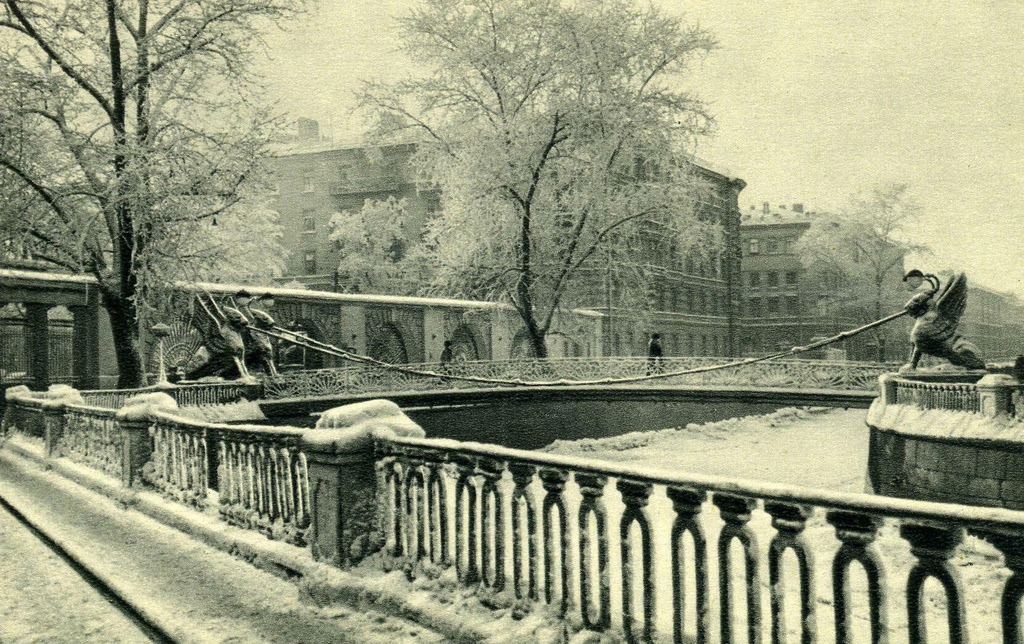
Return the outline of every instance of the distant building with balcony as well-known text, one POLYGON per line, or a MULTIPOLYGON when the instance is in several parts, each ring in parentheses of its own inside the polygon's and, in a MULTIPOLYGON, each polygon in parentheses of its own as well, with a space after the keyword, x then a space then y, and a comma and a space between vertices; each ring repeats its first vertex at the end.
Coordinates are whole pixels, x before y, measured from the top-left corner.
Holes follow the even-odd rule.
MULTIPOLYGON (((759 210, 753 206, 741 216, 740 234, 742 253, 741 268, 743 289, 740 322, 743 332, 739 350, 742 355, 755 356, 808 344, 813 340, 831 336, 859 324, 855 318, 831 307, 825 297, 829 286, 808 275, 795 248, 797 240, 809 229, 814 213, 805 211, 802 203, 772 207, 766 201, 759 210)), ((870 359, 865 337, 858 337, 828 351, 819 352, 819 357, 870 359)))
MULTIPOLYGON (((348 291, 344 278, 335 272, 340 260, 338 248, 329 239, 331 215, 339 211, 361 209, 366 199, 405 198, 407 218, 405 229, 410 242, 421 233, 425 222, 439 207, 439 193, 418 187, 411 163, 415 149, 414 142, 377 147, 361 143, 341 144, 321 142, 315 123, 303 123, 297 139, 280 145, 268 162, 275 180, 270 206, 279 213, 284 232, 283 243, 290 253, 282 283, 298 282, 315 289, 348 291)), ((665 355, 734 355, 738 343, 736 321, 740 305, 740 247, 738 195, 746 183, 699 161, 694 171, 709 186, 699 203, 698 216, 721 224, 725 242, 723 252, 707 262, 653 252, 644 254, 643 261, 657 261, 661 276, 649 294, 647 311, 640 317, 636 311, 617 308, 607 296, 608 285, 601 275, 581 287, 570 305, 605 313, 603 352, 607 355, 645 355, 649 332, 660 332, 665 355)), ((568 338, 551 338, 566 345, 558 351, 565 355, 579 355, 583 351, 568 338)))
MULTIPOLYGON (((340 258, 338 247, 329 239, 331 216, 343 210, 358 211, 367 199, 381 200, 390 196, 407 199, 406 212, 409 219, 406 228, 410 235, 418 235, 429 215, 437 209, 437 192, 418 190, 410 163, 415 147, 413 143, 374 147, 359 143, 343 144, 321 143, 314 139, 307 138, 279 146, 276 154, 267 160, 274 178, 271 207, 279 213, 284 234, 283 243, 289 251, 283 282, 298 281, 312 288, 327 290, 345 290, 336 273, 340 258)), ((306 126, 307 135, 313 130, 306 126)))

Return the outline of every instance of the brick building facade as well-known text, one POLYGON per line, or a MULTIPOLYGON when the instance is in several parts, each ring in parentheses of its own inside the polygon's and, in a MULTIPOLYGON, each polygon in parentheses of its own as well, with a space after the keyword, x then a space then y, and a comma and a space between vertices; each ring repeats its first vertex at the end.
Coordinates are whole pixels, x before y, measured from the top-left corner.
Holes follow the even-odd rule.
MULTIPOLYGON (((422 230, 425 221, 438 209, 439 197, 435 191, 418 190, 411 161, 416 146, 412 143, 377 147, 362 145, 327 145, 307 140, 282 146, 268 162, 276 178, 271 207, 280 214, 286 248, 291 250, 283 282, 295 281, 324 290, 345 290, 344 279, 335 272, 340 259, 337 247, 328 240, 330 218, 336 211, 360 209, 366 199, 405 198, 408 220, 405 227, 410 240, 422 230)), ((647 338, 652 329, 661 333, 666 355, 734 355, 738 335, 735 321, 741 300, 739 275, 740 249, 738 195, 746 183, 702 164, 695 167, 696 174, 710 187, 698 206, 699 217, 720 223, 724 232, 724 250, 712 261, 694 261, 684 257, 655 255, 662 277, 649 294, 648 309, 642 315, 610 306, 603 277, 595 276, 593 282, 580 288, 569 305, 605 313, 605 355, 642 355, 646 350, 647 338)), ((570 346, 564 351, 571 355, 577 350, 570 346)))

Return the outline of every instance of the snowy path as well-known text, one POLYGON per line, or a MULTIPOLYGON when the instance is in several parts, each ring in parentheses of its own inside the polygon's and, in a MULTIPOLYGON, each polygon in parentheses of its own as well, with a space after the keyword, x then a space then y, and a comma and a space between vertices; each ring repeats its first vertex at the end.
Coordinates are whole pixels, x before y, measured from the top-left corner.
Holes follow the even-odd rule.
POLYGON ((5 510, 0 509, 0 622, 0 642, 26 644, 132 644, 150 641, 131 621, 110 604, 66 563, 46 546, 26 527, 5 510))
MULTIPOLYGON (((421 644, 441 641, 438 635, 403 620, 340 608, 322 611, 300 602, 296 586, 200 543, 137 512, 126 511, 115 503, 52 475, 5 460, 0 462, 0 494, 96 573, 114 583, 120 592, 143 608, 181 642, 270 643, 328 643, 393 644, 400 641, 421 644)), ((146 641, 127 632, 113 615, 87 615, 93 607, 71 591, 64 591, 66 571, 18 554, 31 546, 17 532, 6 528, 6 523, 0 525, 0 570, 2 597, 0 642, 131 642, 146 641), (96 631, 97 640, 80 635, 96 631)))

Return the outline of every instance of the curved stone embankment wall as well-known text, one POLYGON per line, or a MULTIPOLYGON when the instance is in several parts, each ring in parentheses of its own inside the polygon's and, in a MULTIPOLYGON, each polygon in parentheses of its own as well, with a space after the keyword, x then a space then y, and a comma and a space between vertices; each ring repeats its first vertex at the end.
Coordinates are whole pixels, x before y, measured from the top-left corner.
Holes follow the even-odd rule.
MULTIPOLYGON (((559 439, 568 440, 609 437, 631 432, 663 429, 775 411, 783 407, 810 406, 866 408, 873 397, 871 393, 716 387, 595 387, 510 388, 506 389, 395 393, 386 395, 427 432, 427 437, 486 442, 519 449, 536 449, 559 439)), ((259 405, 270 423, 311 424, 311 414, 363 399, 352 397, 262 401, 259 405)))
POLYGON ((869 411, 867 421, 870 428, 870 445, 868 478, 873 491, 878 494, 905 498, 1024 509, 1024 424, 1016 418, 940 410, 922 410, 902 405, 883 405, 876 402, 869 411))

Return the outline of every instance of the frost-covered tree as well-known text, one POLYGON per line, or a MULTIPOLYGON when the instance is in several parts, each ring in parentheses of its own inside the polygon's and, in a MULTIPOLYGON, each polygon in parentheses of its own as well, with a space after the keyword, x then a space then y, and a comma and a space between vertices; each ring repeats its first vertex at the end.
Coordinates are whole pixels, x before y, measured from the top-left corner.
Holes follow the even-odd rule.
MULTIPOLYGON (((847 206, 837 214, 817 216, 796 244, 796 251, 811 277, 825 289, 823 305, 834 312, 852 316, 861 324, 879 319, 899 308, 906 298, 901 279, 907 254, 924 250, 923 246, 909 241, 909 229, 917 219, 920 208, 911 195, 908 184, 887 184, 874 187, 851 197, 847 206)), ((872 330, 879 361, 887 358, 887 345, 894 337, 902 333, 897 326, 889 325, 872 330)))
POLYGON ((437 294, 510 301, 520 315, 536 356, 546 356, 545 339, 560 308, 586 289, 596 290, 612 271, 620 292, 642 292, 651 279, 651 266, 699 248, 714 250, 715 230, 694 215, 699 186, 692 174, 686 149, 712 125, 702 102, 681 89, 692 63, 714 47, 714 39, 702 29, 689 27, 651 7, 626 0, 427 0, 400 20, 402 49, 424 72, 392 85, 369 84, 362 101, 377 114, 380 133, 421 139, 418 156, 422 179, 441 192, 441 211, 428 224, 425 246, 437 294))
POLYGON ((243 222, 245 213, 236 212, 246 188, 259 175, 259 160, 275 124, 261 104, 258 81, 250 72, 252 58, 261 44, 259 30, 279 23, 301 7, 298 0, 0 0, 0 176, 4 237, 17 240, 32 255, 68 269, 94 274, 113 329, 121 387, 142 385, 143 366, 139 346, 140 315, 152 293, 174 280, 200 272, 214 254, 224 260, 222 233, 211 232, 213 219, 243 222))
POLYGON ((383 200, 367 199, 359 211, 342 211, 331 216, 329 239, 337 244, 341 258, 337 268, 345 288, 352 291, 406 295, 416 294, 423 280, 422 271, 424 270, 422 248, 418 243, 411 243, 405 230, 407 219, 407 201, 390 196, 383 200))

